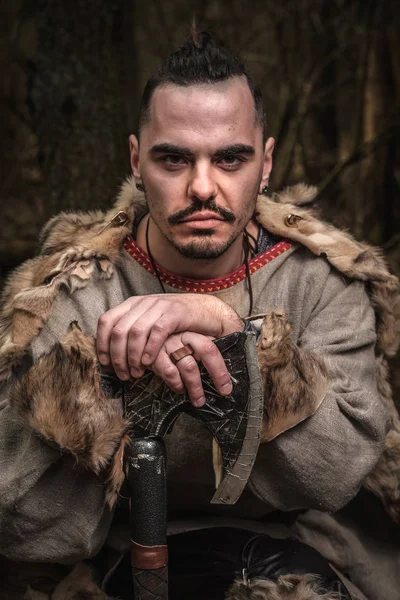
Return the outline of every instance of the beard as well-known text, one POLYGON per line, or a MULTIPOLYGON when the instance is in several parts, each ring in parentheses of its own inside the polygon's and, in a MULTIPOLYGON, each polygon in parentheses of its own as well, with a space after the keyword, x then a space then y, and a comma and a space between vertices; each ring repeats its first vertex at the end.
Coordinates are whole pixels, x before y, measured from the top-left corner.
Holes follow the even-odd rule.
MULTIPOLYGON (((215 229, 204 229, 192 233, 194 239, 190 242, 183 244, 178 243, 173 237, 168 239, 179 253, 184 257, 197 260, 206 260, 218 258, 225 252, 238 237, 240 231, 234 231, 230 237, 226 241, 218 243, 213 242, 212 238, 215 233, 215 229)), ((202 211, 202 210, 214 212, 218 217, 222 217, 224 221, 232 225, 237 221, 236 217, 233 212, 224 208, 218 206, 213 199, 203 203, 195 198, 191 205, 187 208, 170 215, 167 220, 169 225, 173 226, 177 224, 182 220, 202 211)))
POLYGON ((223 255, 236 240, 243 230, 233 232, 231 236, 226 241, 217 243, 211 239, 215 232, 213 229, 208 230, 203 230, 200 232, 194 232, 193 236, 197 238, 186 244, 179 244, 176 240, 168 238, 169 241, 181 255, 187 258, 197 260, 206 260, 215 259, 223 255))
MULTIPOLYGON (((157 228, 166 240, 184 257, 194 260, 210 260, 218 258, 223 255, 244 231, 253 214, 258 192, 258 183, 251 202, 251 211, 249 211, 249 202, 245 206, 245 210, 242 210, 239 215, 235 215, 232 211, 217 205, 214 198, 204 202, 195 198, 189 207, 165 217, 157 214, 157 210, 150 212, 150 216, 157 228), (225 240, 217 242, 213 238, 216 233, 216 229, 204 229, 192 232, 192 240, 187 242, 181 242, 175 238, 173 231, 174 226, 182 220, 202 211, 212 211, 226 222, 232 226, 232 232, 225 240), (172 229, 166 231, 161 227, 159 223, 165 220, 172 229)), ((145 196, 149 207, 153 204, 145 192, 145 196)))

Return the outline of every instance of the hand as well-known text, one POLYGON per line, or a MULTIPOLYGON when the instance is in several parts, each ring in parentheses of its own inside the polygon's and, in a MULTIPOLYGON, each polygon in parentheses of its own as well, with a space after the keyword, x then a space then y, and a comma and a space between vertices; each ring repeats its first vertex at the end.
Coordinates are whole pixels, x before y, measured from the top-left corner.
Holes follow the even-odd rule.
POLYGON ((155 295, 132 297, 103 314, 99 319, 97 331, 97 353, 102 366, 113 366, 117 376, 123 380, 127 380, 132 376, 137 378, 143 375, 146 368, 150 368, 158 356, 163 345, 171 335, 177 332, 194 332, 215 338, 243 329, 243 322, 234 310, 226 303, 211 295, 189 294, 159 294, 155 295))
POLYGON ((159 354, 151 367, 152 371, 163 379, 172 390, 178 393, 182 393, 186 390, 193 405, 197 407, 204 406, 205 398, 200 376, 199 368, 196 361, 201 361, 210 375, 220 395, 229 395, 232 390, 232 382, 223 358, 218 348, 212 341, 212 337, 192 332, 185 332, 171 335, 162 347, 159 354), (180 360, 174 365, 169 354, 188 343, 194 350, 194 354, 186 356, 180 360))

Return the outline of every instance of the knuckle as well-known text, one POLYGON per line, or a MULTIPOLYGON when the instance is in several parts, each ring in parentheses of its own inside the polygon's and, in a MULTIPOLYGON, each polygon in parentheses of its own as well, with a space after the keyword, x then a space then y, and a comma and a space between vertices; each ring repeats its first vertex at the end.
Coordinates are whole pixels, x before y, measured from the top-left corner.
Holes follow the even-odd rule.
POLYGON ((169 380, 171 380, 177 377, 178 373, 177 369, 173 366, 172 365, 170 366, 164 367, 164 369, 162 371, 163 377, 169 380))
POLYGON ((189 375, 193 375, 197 373, 198 372, 198 368, 197 363, 193 360, 186 360, 184 365, 182 365, 182 366, 189 375))
POLYGON ((207 341, 207 342, 204 347, 204 350, 210 357, 215 358, 220 354, 220 353, 216 345, 211 341, 207 341))
POLYGON ((146 353, 149 354, 153 355, 154 352, 158 349, 159 349, 159 345, 155 339, 149 339, 145 345, 146 353))
POLYGON ((145 330, 145 326, 139 322, 135 322, 131 327, 129 332, 130 336, 136 337, 140 337, 144 334, 145 330))
POLYGON ((201 385, 195 385, 190 388, 190 397, 194 399, 196 399, 201 398, 204 394, 203 389, 201 385))
POLYGON ((167 298, 163 297, 159 300, 162 306, 168 309, 169 308, 174 306, 175 302, 169 298, 167 298))
POLYGON ((119 340, 125 337, 125 331, 122 327, 116 326, 113 328, 112 335, 112 339, 117 340, 119 340))
POLYGON ((137 368, 138 367, 140 362, 135 354, 131 353, 129 353, 128 356, 128 363, 129 365, 137 368))
POLYGON ((153 326, 152 328, 154 333, 164 333, 166 329, 166 325, 164 320, 163 322, 163 319, 159 319, 153 326))
POLYGON ((225 370, 219 369, 218 370, 214 372, 212 377, 215 382, 218 382, 219 385, 222 385, 231 381, 229 376, 225 370))
POLYGON ((112 362, 115 370, 118 371, 123 371, 125 368, 125 364, 122 358, 114 357, 112 362))
POLYGON ((101 315, 98 320, 98 327, 103 328, 108 325, 108 317, 106 313, 105 313, 101 315))

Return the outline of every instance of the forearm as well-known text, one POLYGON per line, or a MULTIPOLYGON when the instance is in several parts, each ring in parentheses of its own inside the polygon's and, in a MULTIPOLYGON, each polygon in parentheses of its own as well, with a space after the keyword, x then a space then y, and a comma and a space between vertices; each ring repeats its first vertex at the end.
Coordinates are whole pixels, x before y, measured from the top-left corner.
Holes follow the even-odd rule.
POLYGON ((117 457, 119 471, 123 471, 121 457, 116 452, 124 435, 126 424, 121 415, 121 407, 116 399, 106 398, 101 388, 93 339, 85 334, 73 323, 57 342, 45 327, 30 349, 32 360, 28 367, 19 371, 16 364, 13 381, 3 390, 0 417, 0 552, 11 559, 31 561, 73 562, 94 554, 100 549, 107 534, 112 515, 110 505, 117 497, 118 487, 109 477, 113 459, 117 457), (48 342, 40 352, 42 334, 48 342))
POLYGON ((105 504, 104 484, 100 478, 90 472, 79 470, 73 457, 51 447, 45 443, 28 427, 24 425, 9 406, 3 405, 0 415, 0 553, 11 559, 26 561, 46 561, 68 563, 93 555, 100 549, 108 530, 112 514, 105 504))
POLYGON ((277 437, 271 442, 261 445, 250 480, 253 491, 267 503, 280 510, 293 510, 301 508, 313 508, 328 512, 333 512, 339 509, 354 497, 368 473, 372 470, 382 453, 387 425, 387 419, 385 411, 379 400, 375 396, 364 391, 350 392, 340 396, 330 391, 315 414, 277 437))
MULTIPOLYGON (((109 303, 109 288, 100 276, 81 288, 92 269, 78 269, 61 276, 60 284, 25 290, 23 295, 28 314, 39 315, 40 319, 33 323, 32 336, 21 340, 19 333, 26 333, 25 310, 7 315, 9 331, 14 334, 11 345, 7 340, 1 349, 3 365, 13 360, 12 377, 3 373, 0 407, 0 552, 11 559, 30 561, 72 562, 90 556, 99 550, 108 531, 113 512, 106 503, 108 470, 124 429, 120 406, 112 399, 105 398, 101 391, 93 338, 79 340, 80 332, 77 321, 88 331, 94 331, 98 317, 109 303), (24 361, 16 360, 23 354, 24 361)), ((18 301, 21 310, 21 294, 18 301)))
POLYGON ((266 385, 265 407, 266 425, 272 405, 287 421, 288 406, 296 416, 300 400, 309 410, 306 420, 298 419, 292 428, 281 426, 277 436, 261 446, 252 478, 254 489, 268 502, 279 509, 314 508, 329 511, 337 510, 353 497, 382 454, 388 424, 387 415, 377 392, 375 372, 375 347, 374 314, 362 285, 357 283, 345 286, 334 280, 331 290, 326 286, 326 297, 321 298, 319 311, 314 312, 298 340, 282 337, 281 351, 272 355, 266 347, 265 363, 261 362, 266 385), (318 399, 316 384, 322 375, 326 380, 326 392, 318 399))

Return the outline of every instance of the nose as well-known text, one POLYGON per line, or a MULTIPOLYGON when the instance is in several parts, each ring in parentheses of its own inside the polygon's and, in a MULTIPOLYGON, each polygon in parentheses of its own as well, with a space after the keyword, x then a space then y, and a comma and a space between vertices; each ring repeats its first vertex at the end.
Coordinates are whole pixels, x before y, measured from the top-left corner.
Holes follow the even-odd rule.
POLYGON ((212 165, 206 164, 198 164, 193 168, 188 187, 188 197, 191 199, 197 199, 203 202, 213 199, 217 196, 218 190, 217 184, 214 177, 212 165))

